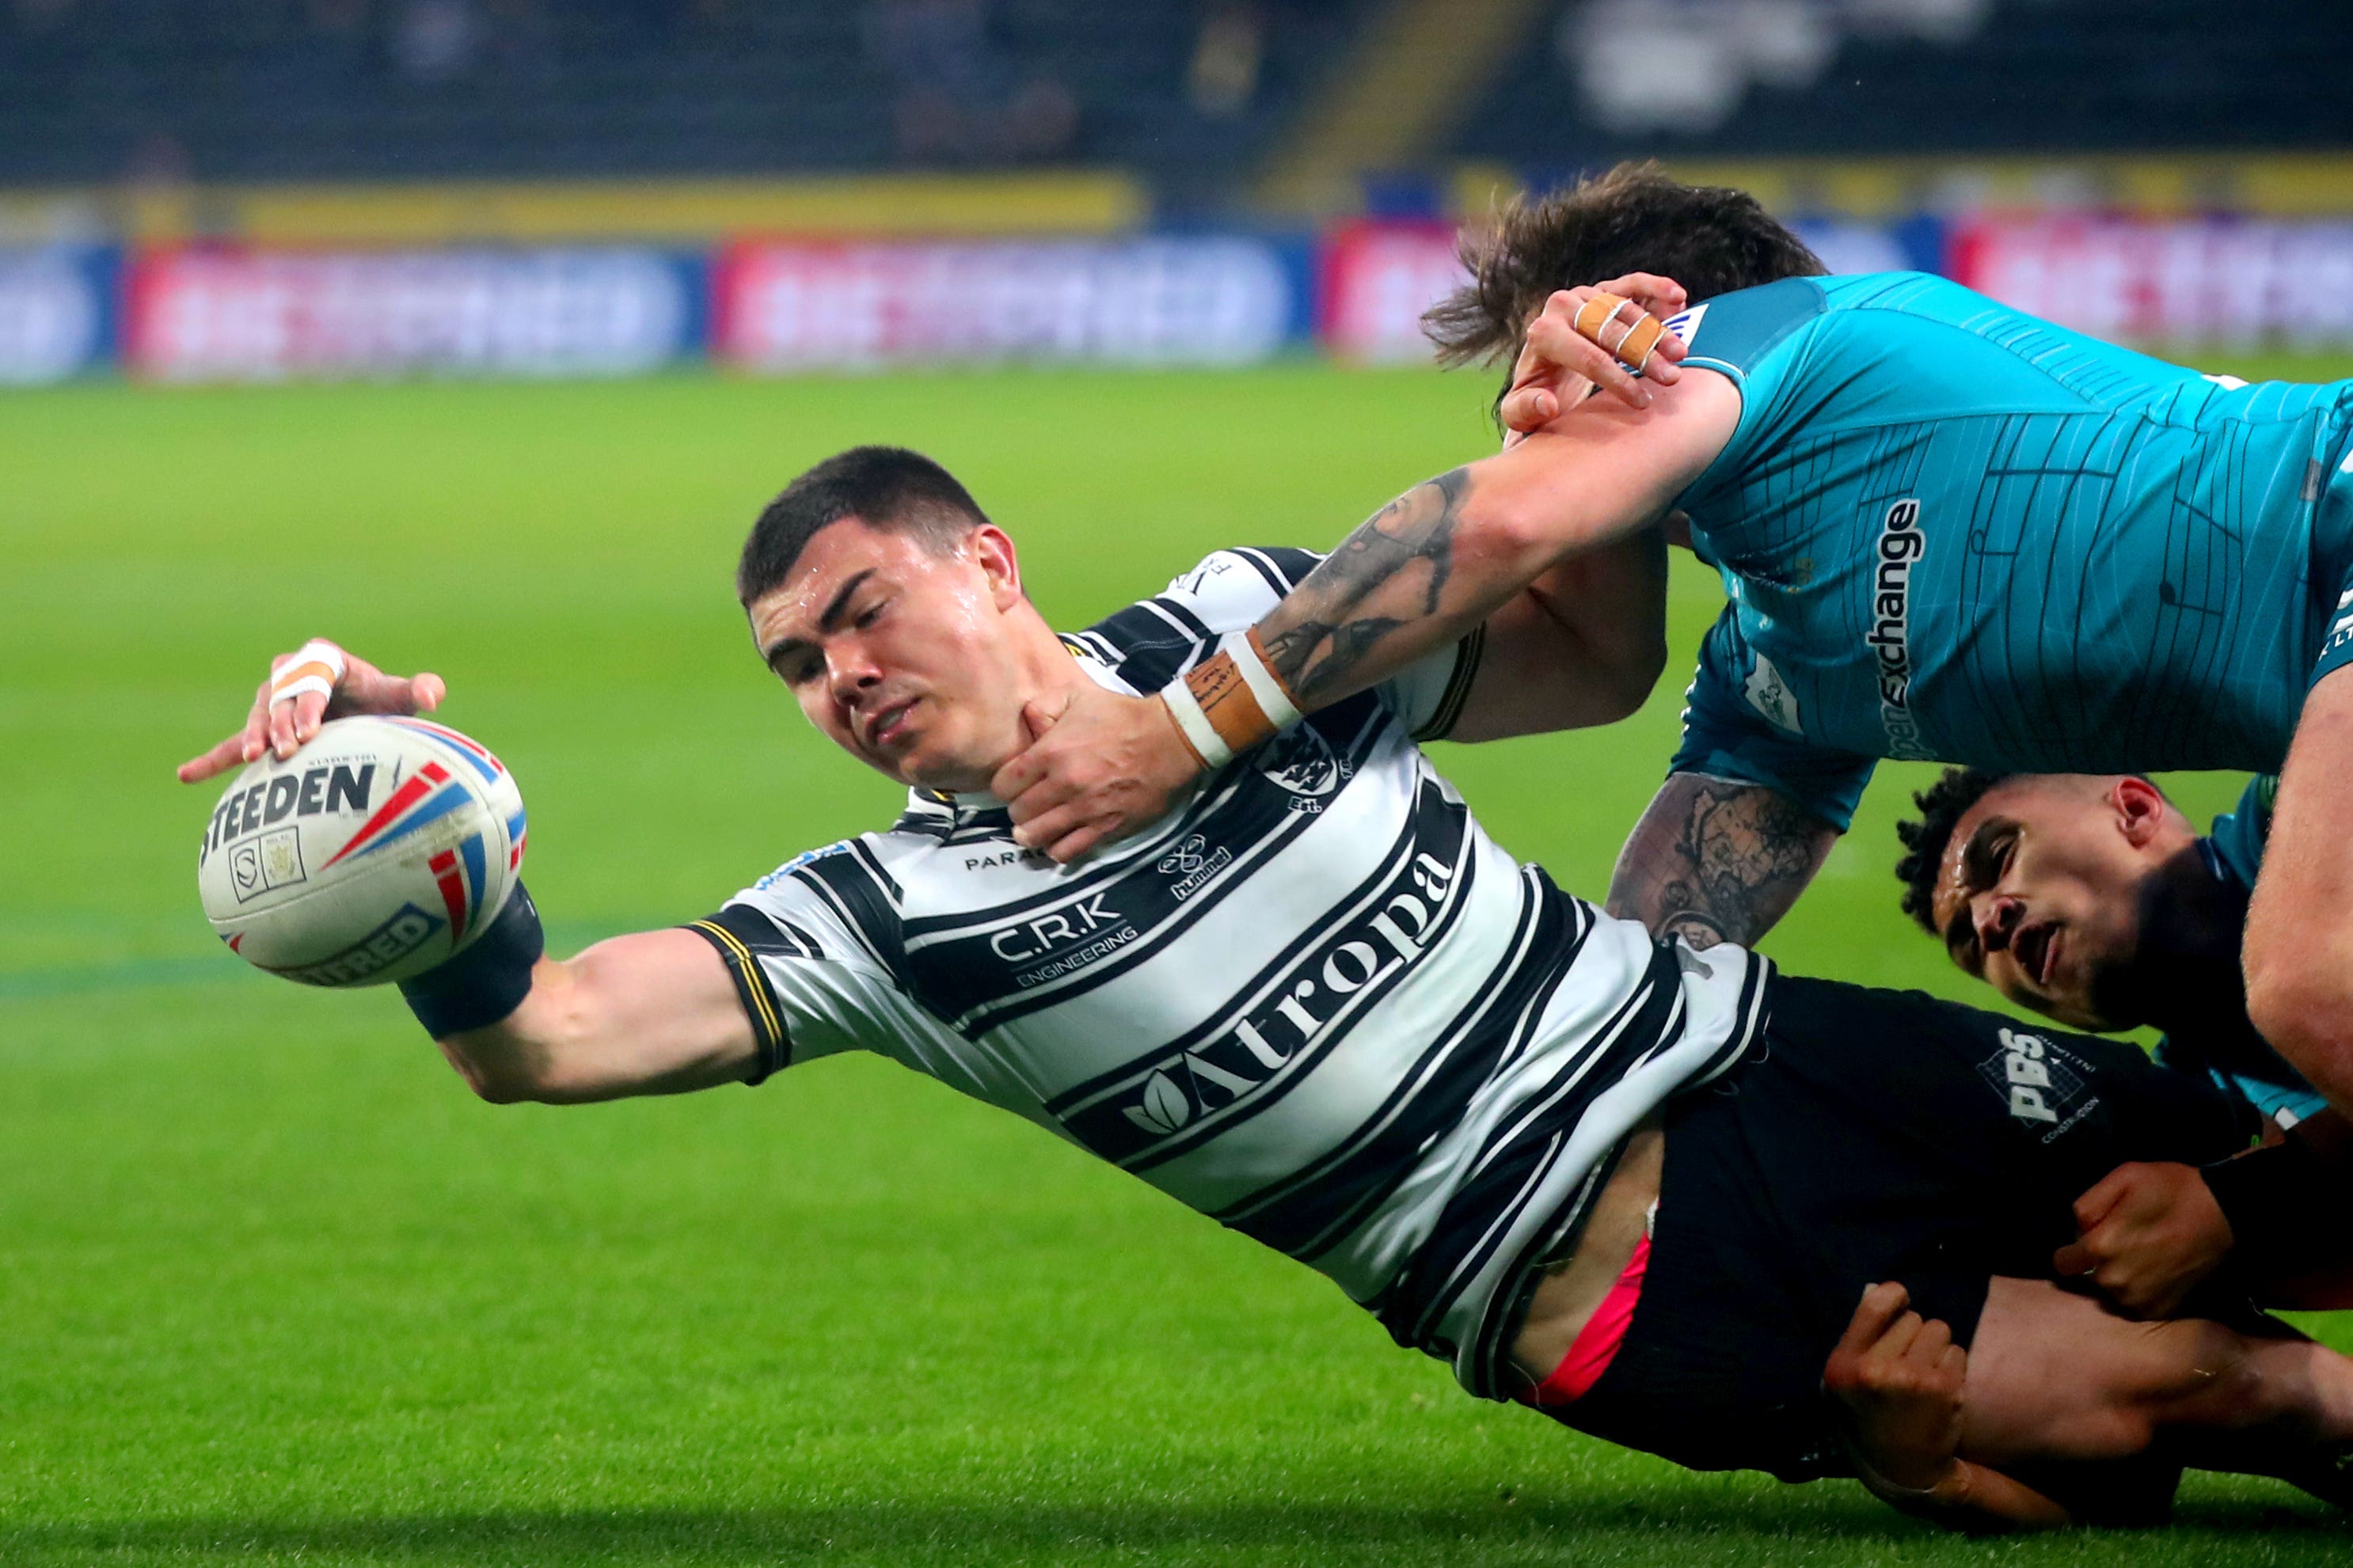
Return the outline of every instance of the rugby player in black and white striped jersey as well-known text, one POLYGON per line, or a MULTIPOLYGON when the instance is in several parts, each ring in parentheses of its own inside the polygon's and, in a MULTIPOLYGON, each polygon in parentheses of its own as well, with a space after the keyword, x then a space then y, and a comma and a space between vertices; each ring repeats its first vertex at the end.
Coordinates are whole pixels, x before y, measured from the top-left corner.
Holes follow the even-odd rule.
MULTIPOLYGON (((1484 738, 1614 721, 1642 700, 1664 652, 1656 619, 1567 620, 1543 582, 1458 647, 1229 762, 1150 830, 1076 868, 1021 850, 987 781, 1082 684, 1147 693, 1234 643, 1317 559, 1280 548, 1220 551, 1158 595, 1063 638, 1026 601, 1013 543, 944 470, 911 452, 869 447, 820 463, 771 503, 745 545, 737 584, 760 654, 829 739, 913 790, 896 825, 790 859, 704 920, 547 960, 525 895, 466 954, 403 990, 453 1064, 487 1100, 572 1102, 760 1081, 779 1068, 844 1049, 873 1050, 1031 1120, 1333 1279, 1406 1344, 1444 1358, 1472 1394, 1524 1399, 1576 1426, 1702 1467, 1757 1466, 1792 1479, 1856 1472, 1895 1502, 1965 1521, 2055 1522, 2071 1484, 2067 1466, 2138 1458, 2176 1428, 2195 1429, 2212 1459, 2330 1489, 2336 1447, 2353 1435, 2353 1363, 2257 1324, 2167 1324, 2127 1369, 2083 1352, 2083 1323, 2023 1283, 2085 1183, 2122 1159, 2214 1159, 2246 1139, 2229 1104, 2108 1043, 2019 1034, 1987 1015, 1772 974, 1765 960, 1727 945, 1697 955, 1570 897, 1497 847, 1418 749, 1422 737, 1484 738), (2012 1079, 2042 1074, 2035 1105, 2066 1119, 2019 1120, 2012 1079), (2218 1394, 2209 1375, 2217 1353, 2249 1372, 2218 1394), (1973 1375, 1943 1319, 1977 1342, 1973 1375)), ((326 713, 429 706, 440 689, 337 655, 327 681, 266 684, 246 730, 182 770, 191 779, 307 738, 326 713)), ((1580 560, 1580 605, 1657 605, 1655 543, 1580 560)))

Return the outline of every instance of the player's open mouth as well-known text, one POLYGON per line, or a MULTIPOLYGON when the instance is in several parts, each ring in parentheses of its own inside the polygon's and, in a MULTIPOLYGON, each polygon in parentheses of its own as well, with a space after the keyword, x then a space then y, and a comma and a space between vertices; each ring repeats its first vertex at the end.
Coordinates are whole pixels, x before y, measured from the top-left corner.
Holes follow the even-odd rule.
POLYGON ((868 726, 867 734, 869 748, 881 749, 904 737, 909 712, 921 699, 908 698, 880 710, 868 726))
POLYGON ((2039 922, 2021 928, 2013 941, 2013 950, 2021 965, 2038 985, 2047 987, 2055 966, 2057 931, 2055 923, 2039 922))

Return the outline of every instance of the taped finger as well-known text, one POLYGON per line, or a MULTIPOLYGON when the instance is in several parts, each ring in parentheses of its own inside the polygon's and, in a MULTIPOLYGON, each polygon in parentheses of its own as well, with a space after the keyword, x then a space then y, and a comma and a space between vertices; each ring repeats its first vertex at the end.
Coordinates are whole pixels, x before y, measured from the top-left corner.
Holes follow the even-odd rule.
POLYGON ((1616 318, 1620 310, 1630 302, 1620 296, 1604 292, 1597 292, 1581 303, 1571 321, 1578 334, 1598 343, 1602 328, 1616 318))
MULTIPOLYGON (((1542 338, 1541 347, 1552 366, 1608 390, 1633 406, 1648 406, 1651 395, 1602 344, 1589 337, 1555 323, 1540 321, 1531 332, 1531 344, 1542 338)), ((1553 413, 1561 411, 1556 402, 1553 413)))
POLYGON ((1662 340, 1667 336, 1663 325, 1652 317, 1644 314, 1627 332, 1615 351, 1618 358, 1630 365, 1638 374, 1647 368, 1662 340))
POLYGON ((348 669, 346 657, 337 646, 321 639, 311 639, 273 673, 269 685, 269 700, 273 707, 312 692, 323 699, 331 695, 348 669))

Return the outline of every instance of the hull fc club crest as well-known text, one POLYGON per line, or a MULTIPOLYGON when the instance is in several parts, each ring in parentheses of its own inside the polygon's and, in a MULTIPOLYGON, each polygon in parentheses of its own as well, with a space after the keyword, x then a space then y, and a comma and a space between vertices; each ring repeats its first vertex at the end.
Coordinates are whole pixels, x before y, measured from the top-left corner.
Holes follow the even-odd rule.
POLYGON ((1312 814, 1321 812, 1324 801, 1353 773, 1351 767, 1336 756, 1313 724, 1303 724, 1268 745, 1258 766, 1267 778, 1293 796, 1289 809, 1312 814))

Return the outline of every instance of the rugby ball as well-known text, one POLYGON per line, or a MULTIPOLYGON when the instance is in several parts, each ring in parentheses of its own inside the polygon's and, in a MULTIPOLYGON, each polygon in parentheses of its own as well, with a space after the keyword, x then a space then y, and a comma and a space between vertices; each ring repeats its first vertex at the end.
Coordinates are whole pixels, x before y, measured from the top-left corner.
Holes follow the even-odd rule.
POLYGON ((527 819, 512 773, 484 746, 451 729, 415 718, 356 717, 330 721, 289 760, 268 756, 244 769, 221 797, 205 831, 198 868, 199 891, 208 921, 229 950, 258 968, 303 984, 331 987, 371 985, 409 978, 460 952, 497 915, 516 883, 524 848, 527 819))

